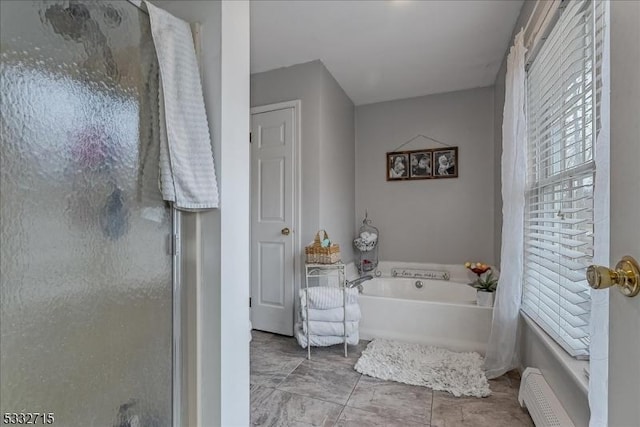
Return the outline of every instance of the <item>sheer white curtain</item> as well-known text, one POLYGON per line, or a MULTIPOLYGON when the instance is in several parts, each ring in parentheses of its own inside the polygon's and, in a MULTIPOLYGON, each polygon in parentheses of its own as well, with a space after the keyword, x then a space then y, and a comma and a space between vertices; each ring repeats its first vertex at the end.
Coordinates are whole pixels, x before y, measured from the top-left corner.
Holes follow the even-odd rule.
POLYGON ((521 301, 523 274, 523 238, 527 158, 525 102, 526 86, 524 31, 520 31, 516 36, 514 45, 510 50, 507 60, 505 99, 503 118, 502 186, 503 210, 503 218, 500 275, 493 314, 492 329, 486 353, 485 370, 488 378, 495 378, 518 366, 518 326, 521 301))
MULTIPOLYGON (((605 1, 597 4, 604 9, 602 14, 594 13, 597 20, 601 19, 604 33, 602 48, 601 68, 599 73, 602 86, 599 113, 600 125, 595 146, 595 154, 596 172, 594 190, 594 264, 609 265, 610 205, 610 142, 609 138, 610 130, 610 97, 609 3, 605 1)), ((590 358, 589 403, 591 415, 590 422, 590 427, 603 427, 608 425, 608 360, 609 318, 609 290, 591 290, 590 347, 590 358)))

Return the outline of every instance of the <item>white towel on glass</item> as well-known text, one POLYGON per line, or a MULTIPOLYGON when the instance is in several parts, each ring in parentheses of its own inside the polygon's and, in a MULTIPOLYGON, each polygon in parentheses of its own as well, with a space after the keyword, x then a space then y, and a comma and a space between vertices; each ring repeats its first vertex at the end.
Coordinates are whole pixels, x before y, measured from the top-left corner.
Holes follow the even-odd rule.
MULTIPOLYGON (((345 310, 341 307, 337 308, 320 310, 321 309, 308 309, 309 319, 311 321, 343 322, 344 318, 344 314, 345 310)), ((359 305, 356 304, 346 305, 346 321, 359 321, 361 318, 361 313, 359 305)), ((303 308, 301 312, 303 320, 307 318, 307 310, 303 308)))
POLYGON ((175 202, 175 208, 186 210, 197 210, 215 208, 219 206, 218 191, 209 130, 195 49, 190 24, 145 1, 149 14, 152 34, 160 70, 160 134, 160 185, 164 200, 175 202))
MULTIPOLYGON (((318 286, 300 290, 301 306, 306 308, 307 300, 307 292, 308 290, 309 308, 312 309, 320 309, 320 310, 336 308, 343 306, 345 297, 342 288, 322 286, 318 286)), ((346 305, 357 304, 358 292, 357 288, 345 289, 346 295, 346 305)))
MULTIPOLYGON (((308 329, 312 335, 325 336, 344 336, 344 322, 337 322, 315 321, 310 320, 308 329)), ((358 322, 346 322, 347 328, 347 335, 351 335, 358 332, 358 322)), ((307 321, 302 322, 303 332, 307 333, 307 321)))

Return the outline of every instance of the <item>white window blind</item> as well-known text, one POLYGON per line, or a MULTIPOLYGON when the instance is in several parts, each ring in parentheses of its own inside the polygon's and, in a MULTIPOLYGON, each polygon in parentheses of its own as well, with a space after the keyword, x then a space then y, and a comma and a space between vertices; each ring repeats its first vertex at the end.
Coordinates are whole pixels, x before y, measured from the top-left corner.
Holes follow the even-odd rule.
POLYGON ((595 36, 597 25, 594 15, 594 4, 589 0, 565 1, 558 20, 528 70, 527 89, 528 162, 525 219, 525 264, 522 309, 570 354, 580 358, 588 358, 589 340, 590 292, 585 277, 586 267, 591 263, 593 255, 593 188, 595 171, 594 154, 596 99, 594 92, 596 49, 595 36))

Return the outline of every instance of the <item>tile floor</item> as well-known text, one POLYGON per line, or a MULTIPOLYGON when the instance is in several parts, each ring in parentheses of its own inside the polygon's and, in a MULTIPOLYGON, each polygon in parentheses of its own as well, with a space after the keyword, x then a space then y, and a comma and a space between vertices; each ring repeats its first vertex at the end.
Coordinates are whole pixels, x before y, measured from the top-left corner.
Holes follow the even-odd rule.
POLYGON ((516 427, 523 426, 533 426, 531 419, 519 406, 517 400, 519 377, 518 373, 511 373, 490 382, 493 395, 482 399, 470 397, 457 398, 447 393, 416 386, 381 380, 359 374, 352 368, 368 343, 362 340, 358 346, 349 346, 349 358, 343 358, 342 345, 325 348, 312 348, 312 360, 306 360, 306 350, 299 347, 295 339, 253 330, 251 346, 251 423, 255 426, 351 426, 355 427, 394 426, 404 427, 423 426, 443 427, 460 426, 516 427))

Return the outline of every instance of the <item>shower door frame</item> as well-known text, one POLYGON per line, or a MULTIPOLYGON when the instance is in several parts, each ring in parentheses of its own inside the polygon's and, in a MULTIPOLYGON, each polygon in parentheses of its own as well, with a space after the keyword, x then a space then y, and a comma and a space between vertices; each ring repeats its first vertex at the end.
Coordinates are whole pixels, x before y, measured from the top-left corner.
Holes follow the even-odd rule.
MULTIPOLYGON (((172 369, 172 427, 181 427, 183 416, 182 387, 183 376, 182 361, 183 357, 182 336, 182 302, 181 269, 181 212, 171 203, 172 223, 172 229, 170 246, 172 255, 172 369)), ((148 12, 142 0, 129 0, 127 1, 147 15, 148 12)))
MULTIPOLYGON (((183 372, 182 319, 182 304, 181 267, 181 212, 171 203, 172 221, 172 228, 171 241, 173 282, 172 321, 173 336, 172 337, 172 427, 181 427, 184 414, 184 406, 182 399, 183 372)), ((147 15, 148 11, 142 0, 126 0, 147 15)), ((192 30, 194 30, 194 39, 198 38, 199 32, 198 24, 192 24, 192 30)), ((200 52, 198 40, 194 40, 196 48, 196 55, 200 60, 200 52)))
POLYGON ((171 204, 172 220, 172 229, 170 246, 172 254, 172 361, 172 427, 181 427, 183 415, 182 388, 182 324, 181 318, 182 314, 181 259, 181 212, 171 204))

